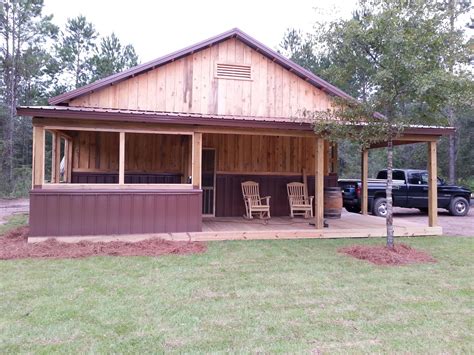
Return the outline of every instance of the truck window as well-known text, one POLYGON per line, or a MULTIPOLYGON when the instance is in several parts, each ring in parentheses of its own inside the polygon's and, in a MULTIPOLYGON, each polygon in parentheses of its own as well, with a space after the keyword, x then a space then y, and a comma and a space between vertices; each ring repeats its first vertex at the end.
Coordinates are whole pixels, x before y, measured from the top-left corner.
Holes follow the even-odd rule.
POLYGON ((428 183, 428 174, 426 173, 421 173, 421 178, 422 184, 427 185, 428 183))
POLYGON ((421 173, 410 173, 409 178, 409 183, 413 185, 417 185, 422 184, 422 182, 421 173))
MULTIPOLYGON (((405 173, 402 171, 398 170, 394 170, 393 173, 392 178, 393 176, 393 180, 401 180, 405 181, 405 173)), ((387 179, 387 171, 385 170, 381 170, 377 175, 377 179, 387 179)))
POLYGON ((405 181, 405 175, 403 171, 394 171, 393 174, 393 179, 396 180, 401 180, 405 181))

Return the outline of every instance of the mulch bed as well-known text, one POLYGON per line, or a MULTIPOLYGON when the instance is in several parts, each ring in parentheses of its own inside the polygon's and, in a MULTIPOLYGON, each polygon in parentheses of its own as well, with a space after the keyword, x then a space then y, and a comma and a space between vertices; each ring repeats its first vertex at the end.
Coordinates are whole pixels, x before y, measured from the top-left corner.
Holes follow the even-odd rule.
POLYGON ((69 243, 59 242, 55 239, 49 239, 43 242, 35 243, 27 243, 29 229, 26 227, 20 227, 9 232, 2 237, 0 235, 0 260, 32 258, 80 258, 92 256, 158 256, 168 254, 192 254, 205 252, 207 248, 205 244, 200 242, 170 241, 157 238, 152 238, 136 242, 123 242, 119 241, 105 242, 97 242, 83 241, 76 243, 69 243))
POLYGON ((418 250, 404 244, 395 244, 394 249, 387 248, 386 246, 379 246, 357 245, 341 248, 337 251, 362 260, 366 260, 377 265, 402 265, 420 263, 436 262, 436 259, 424 251, 418 250))

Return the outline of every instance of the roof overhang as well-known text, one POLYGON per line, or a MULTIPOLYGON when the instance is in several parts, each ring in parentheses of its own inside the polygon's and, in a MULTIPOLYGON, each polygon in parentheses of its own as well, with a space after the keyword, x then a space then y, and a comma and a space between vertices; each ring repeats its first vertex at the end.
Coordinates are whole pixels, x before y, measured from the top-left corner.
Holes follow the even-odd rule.
MULTIPOLYGON (((305 122, 297 118, 284 118, 219 115, 188 113, 110 109, 78 107, 60 106, 23 106, 17 108, 18 115, 42 118, 50 118, 126 122, 155 123, 228 127, 249 128, 278 129, 302 131, 313 131, 313 125, 309 122, 305 122)), ((403 129, 403 135, 412 135, 440 137, 446 135, 453 134, 456 128, 450 127, 415 125, 410 125, 403 129)))

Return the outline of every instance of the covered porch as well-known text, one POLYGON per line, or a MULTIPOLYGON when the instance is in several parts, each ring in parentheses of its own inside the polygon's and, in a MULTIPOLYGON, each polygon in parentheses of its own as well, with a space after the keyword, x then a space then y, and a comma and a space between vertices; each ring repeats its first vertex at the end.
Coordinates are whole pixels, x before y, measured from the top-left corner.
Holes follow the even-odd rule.
MULTIPOLYGON (((324 187, 337 185, 337 148, 315 135, 310 124, 298 123, 287 119, 255 121, 250 119, 209 116, 169 115, 145 112, 63 107, 22 109, 33 117, 34 135, 34 163, 30 213, 31 237, 36 240, 49 237, 73 240, 90 238, 104 240, 122 238, 135 240, 157 236, 163 238, 201 240, 361 237, 381 236, 385 235, 385 219, 366 215, 366 205, 362 215, 344 213, 340 220, 329 220, 329 228, 324 228, 324 187), (271 196, 272 219, 268 221, 242 219, 245 210, 240 184, 250 179, 259 183, 261 194, 271 196), (314 197, 314 219, 290 219, 286 185, 290 182, 306 182, 308 195, 314 197), (50 150, 46 146, 46 132, 52 134, 50 150), (46 170, 45 156, 51 154, 51 166, 46 170)), ((429 227, 402 221, 395 221, 395 233, 400 236, 441 234, 435 218, 431 217, 429 227)), ((431 157, 430 186, 436 179, 436 136, 411 131, 407 141, 428 142, 431 157)), ((435 202, 430 206, 435 215, 436 207, 435 191, 430 190, 430 198, 435 202)), ((366 178, 362 194, 366 195, 366 178)), ((368 161, 363 156, 363 165, 368 161)))

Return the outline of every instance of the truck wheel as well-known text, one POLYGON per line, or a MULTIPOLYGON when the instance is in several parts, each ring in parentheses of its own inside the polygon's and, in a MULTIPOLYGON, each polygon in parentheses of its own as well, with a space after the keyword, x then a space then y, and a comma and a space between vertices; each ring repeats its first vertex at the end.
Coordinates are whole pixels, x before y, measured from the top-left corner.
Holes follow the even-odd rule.
POLYGON ((381 217, 386 217, 387 213, 387 203, 386 198, 377 198, 374 203, 373 212, 374 215, 381 217))
POLYGON ((450 204, 449 211, 451 215, 456 216, 464 216, 468 214, 469 210, 469 206, 468 202, 465 198, 461 197, 456 197, 454 198, 453 198, 450 204))
POLYGON ((356 206, 350 206, 346 207, 346 210, 351 213, 360 213, 361 209, 360 207, 356 206))
POLYGON ((421 213, 426 214, 428 214, 428 208, 417 208, 419 209, 421 213))

